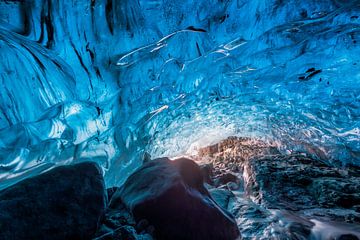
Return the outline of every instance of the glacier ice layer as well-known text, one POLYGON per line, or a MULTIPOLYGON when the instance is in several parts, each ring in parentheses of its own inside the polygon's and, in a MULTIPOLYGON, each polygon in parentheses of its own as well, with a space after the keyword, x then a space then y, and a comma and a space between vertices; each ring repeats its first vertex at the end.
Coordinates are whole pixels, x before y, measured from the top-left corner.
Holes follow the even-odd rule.
POLYGON ((280 151, 287 153, 298 151, 305 152, 329 163, 360 164, 360 3, 356 0, 288 0, 213 0, 207 1, 153 0, 125 1, 109 0, 32 0, 26 1, 0 1, 0 189, 24 178, 37 174, 58 164, 67 164, 90 159, 102 165, 108 185, 119 184, 140 164, 145 152, 153 157, 192 154, 200 147, 233 135, 258 138, 276 145, 280 151))

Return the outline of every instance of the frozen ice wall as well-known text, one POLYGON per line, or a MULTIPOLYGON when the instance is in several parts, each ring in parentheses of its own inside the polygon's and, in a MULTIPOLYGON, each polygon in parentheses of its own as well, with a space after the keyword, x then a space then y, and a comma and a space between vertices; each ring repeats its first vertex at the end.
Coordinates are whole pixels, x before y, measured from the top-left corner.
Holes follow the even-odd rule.
POLYGON ((255 137, 275 143, 282 152, 303 151, 330 162, 359 164, 360 156, 360 1, 330 0, 257 0, 214 0, 208 1, 160 0, 74 0, 68 1, 56 0, 0 1, 0 141, 0 188, 59 164, 66 164, 90 159, 97 162, 103 167, 108 185, 121 183, 128 174, 140 165, 145 151, 153 156, 174 156, 194 153, 198 147, 215 142, 230 135, 255 137))

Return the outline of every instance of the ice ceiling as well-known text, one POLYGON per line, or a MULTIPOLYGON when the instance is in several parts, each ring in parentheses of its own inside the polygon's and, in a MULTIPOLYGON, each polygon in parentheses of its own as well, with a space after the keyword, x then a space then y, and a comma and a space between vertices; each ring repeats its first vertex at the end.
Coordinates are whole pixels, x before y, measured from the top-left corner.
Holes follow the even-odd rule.
POLYGON ((330 0, 210 0, 195 1, 173 0, 72 0, 0 1, 0 81, 0 188, 26 177, 36 174, 56 164, 65 164, 91 159, 103 167, 108 185, 119 184, 136 167, 140 165, 145 151, 153 157, 180 155, 195 152, 197 147, 212 143, 231 135, 254 137, 276 144, 282 152, 303 151, 325 161, 360 164, 360 1, 330 0))

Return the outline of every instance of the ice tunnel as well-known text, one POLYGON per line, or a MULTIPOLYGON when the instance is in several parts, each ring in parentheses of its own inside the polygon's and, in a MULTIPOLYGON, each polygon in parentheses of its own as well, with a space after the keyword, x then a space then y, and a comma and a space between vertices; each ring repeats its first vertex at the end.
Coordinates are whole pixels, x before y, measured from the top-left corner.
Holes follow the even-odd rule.
MULTIPOLYGON (((22 180, 36 176, 57 166, 92 161, 101 166, 107 188, 121 184, 149 158, 195 156, 205 147, 218 143, 230 137, 255 140, 272 147, 281 155, 304 154, 318 163, 339 168, 350 166, 357 168, 360 164, 360 2, 356 0, 210 0, 206 1, 154 0, 123 1, 111 0, 1 0, 0 6, 0 189, 4 189, 22 180)), ((350 192, 360 193, 360 184, 350 192)), ((353 198, 354 206, 360 206, 353 198)))

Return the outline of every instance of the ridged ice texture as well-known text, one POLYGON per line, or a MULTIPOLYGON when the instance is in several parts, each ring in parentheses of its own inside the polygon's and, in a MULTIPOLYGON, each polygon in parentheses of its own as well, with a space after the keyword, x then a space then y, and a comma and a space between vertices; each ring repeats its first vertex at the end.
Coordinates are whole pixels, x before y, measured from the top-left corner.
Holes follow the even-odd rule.
POLYGON ((65 164, 91 158, 103 167, 108 185, 121 183, 132 170, 141 164, 141 156, 146 150, 152 157, 191 154, 200 146, 209 144, 231 135, 254 137, 275 143, 282 152, 303 151, 330 162, 360 164, 360 6, 359 1, 331 0, 257 0, 198 1, 160 0, 121 1, 113 0, 36 0, 30 1, 0 1, 0 78, 1 82, 0 97, 0 188, 27 176, 36 174, 56 164, 65 164))

